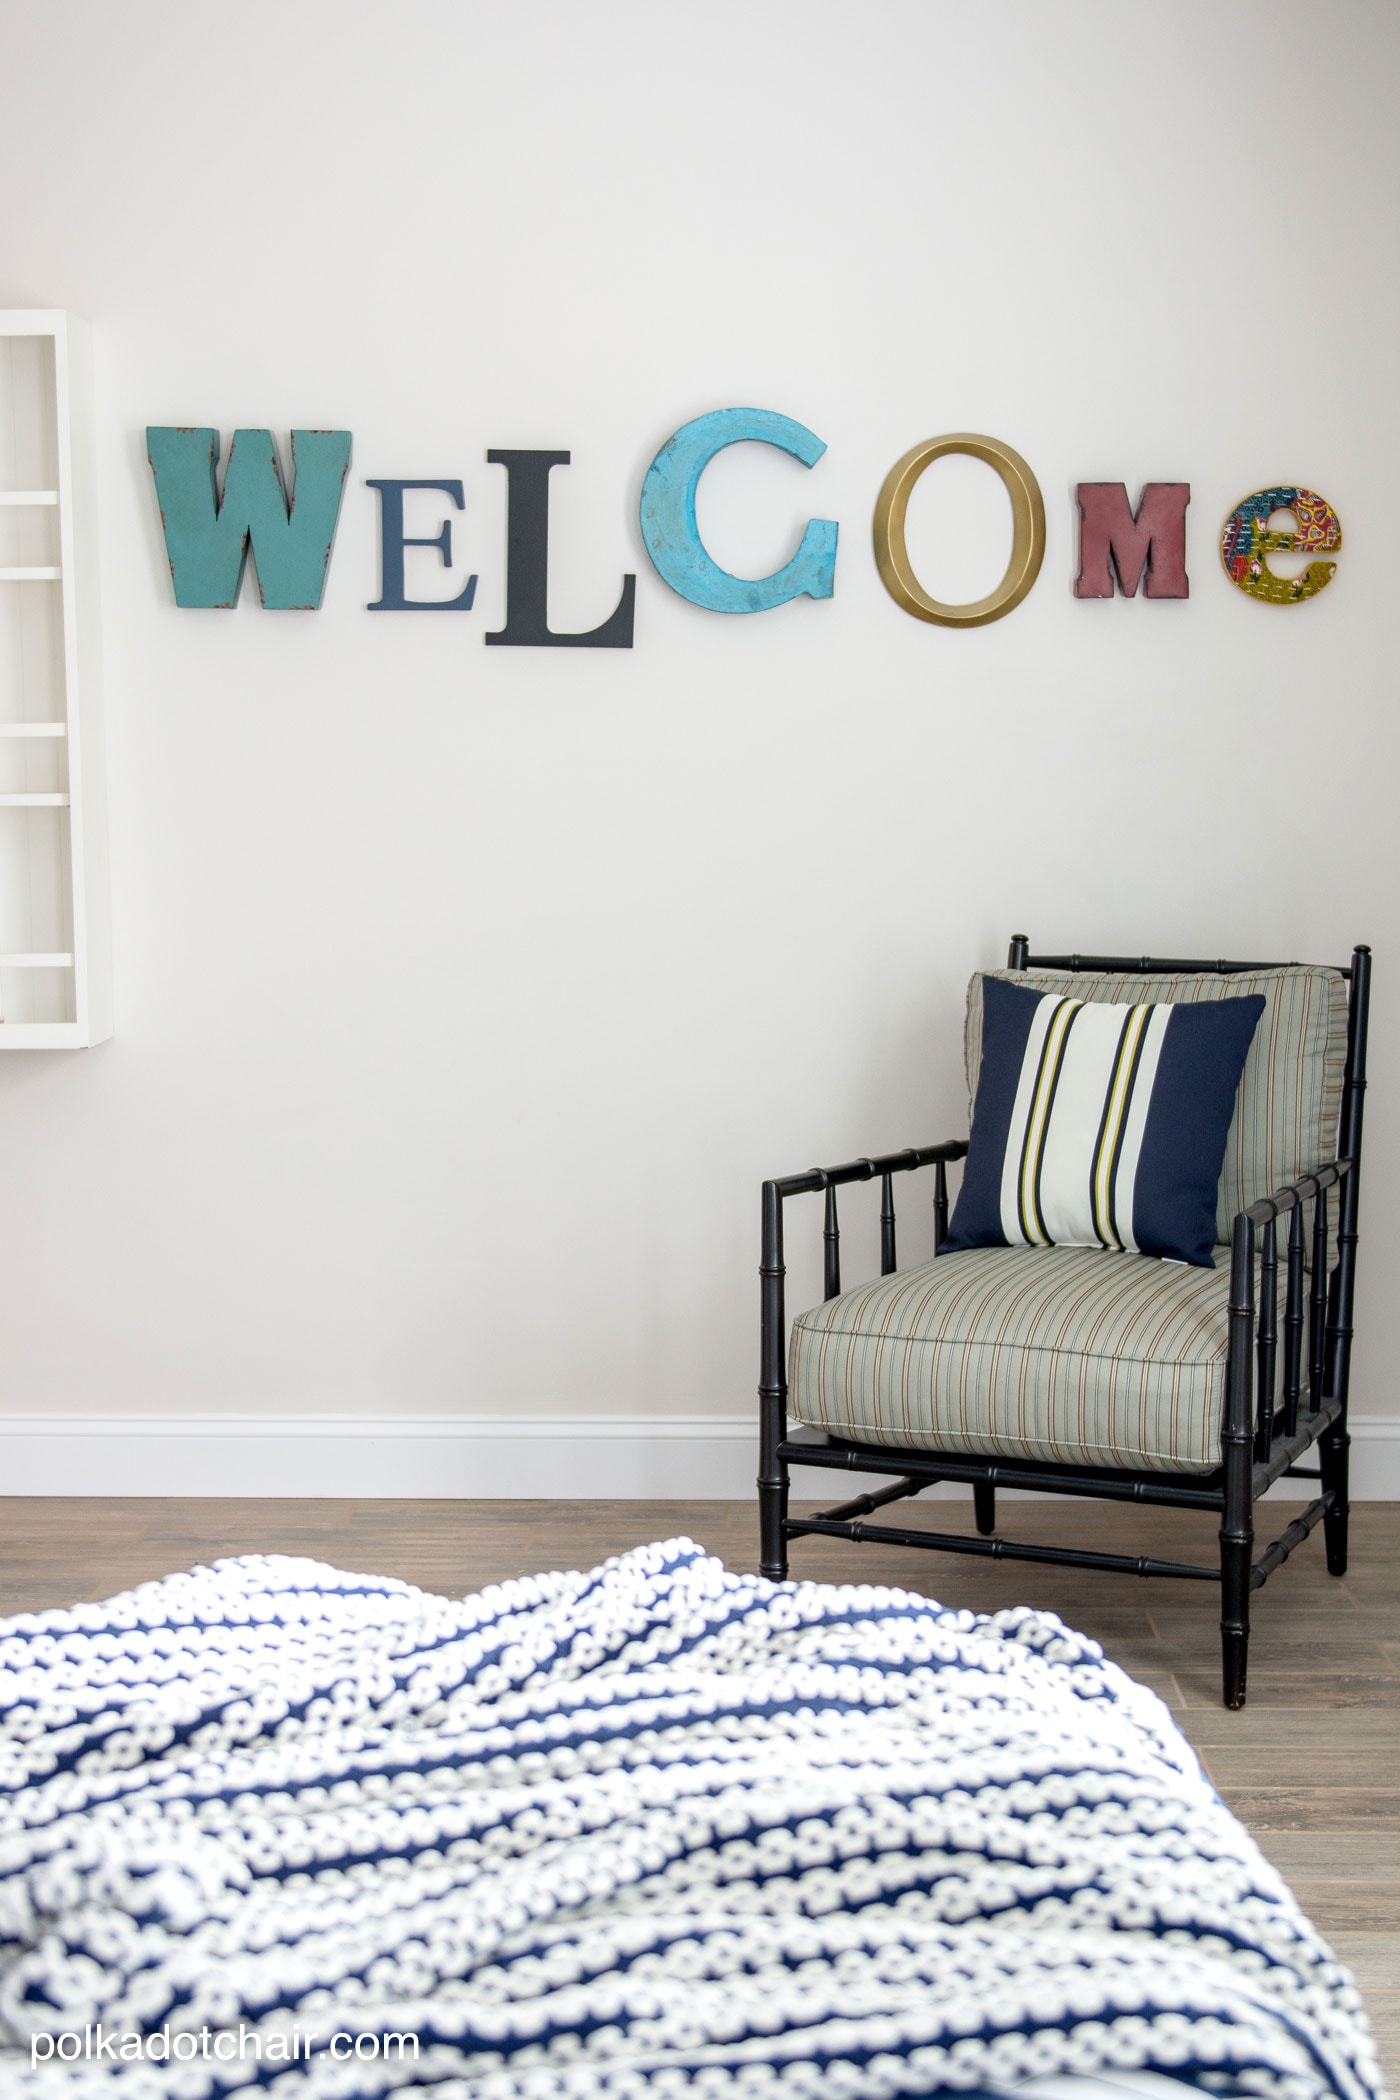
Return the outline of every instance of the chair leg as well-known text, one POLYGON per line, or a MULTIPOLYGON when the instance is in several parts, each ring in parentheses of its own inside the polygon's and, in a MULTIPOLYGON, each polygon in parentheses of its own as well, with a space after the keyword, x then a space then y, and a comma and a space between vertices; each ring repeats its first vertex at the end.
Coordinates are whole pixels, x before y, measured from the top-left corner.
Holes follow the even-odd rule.
POLYGON ((789 1495, 789 1474, 786 1461, 774 1456, 765 1477, 761 1478, 758 1486, 760 1526, 760 1564, 762 1576, 779 1582, 788 1580, 787 1542, 784 1531, 789 1495))
POLYGON ((1255 1348, 1254 1317, 1254 1228, 1247 1213, 1236 1218, 1232 1244, 1229 1329, 1229 1354, 1221 1446, 1224 1482, 1219 1539, 1220 1548, 1223 1703, 1230 1710, 1245 1705, 1251 1581, 1254 1539, 1253 1512, 1254 1417, 1252 1386, 1255 1348))
POLYGON ((1222 1699, 1226 1709, 1237 1710, 1243 1708, 1246 1702, 1247 1666, 1249 1634, 1247 1606, 1241 1619, 1232 1623, 1222 1620, 1222 1699))
POLYGON ((1253 1554, 1252 1507, 1247 1514, 1243 1530, 1223 1525, 1220 1534, 1222 1593, 1222 1694, 1225 1707, 1236 1710, 1245 1706, 1249 1633, 1250 1578, 1253 1554))
POLYGON ((1349 1436, 1344 1417, 1319 1441, 1321 1484, 1324 1493, 1330 1492, 1334 1498, 1330 1511, 1323 1519, 1327 1569, 1332 1576, 1345 1576, 1348 1561, 1349 1489, 1349 1436))
POLYGON ((991 1482, 975 1482, 973 1486, 974 1511, 977 1530, 984 1535, 991 1535, 996 1530, 995 1487, 991 1482))
POLYGON ((787 1543, 784 1531, 789 1499, 789 1468, 779 1452, 786 1433, 787 1386, 785 1373, 786 1335, 784 1282, 782 1193, 779 1182, 769 1180, 763 1184, 762 1219, 759 1415, 759 1457, 758 1490, 760 1525, 760 1564, 763 1577, 780 1582, 788 1579, 787 1543))
POLYGON ((1246 1440, 1231 1439, 1223 1438, 1226 1481, 1224 1506, 1219 1534, 1221 1563, 1223 1704, 1235 1710, 1245 1706, 1251 1584, 1254 1541, 1253 1510, 1249 1475, 1253 1446, 1246 1440))

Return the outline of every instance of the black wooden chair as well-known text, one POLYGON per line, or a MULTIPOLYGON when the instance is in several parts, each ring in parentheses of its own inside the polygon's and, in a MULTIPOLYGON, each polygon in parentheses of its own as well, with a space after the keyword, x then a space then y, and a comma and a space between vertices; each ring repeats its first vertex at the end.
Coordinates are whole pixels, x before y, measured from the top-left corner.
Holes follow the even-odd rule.
MULTIPOLYGON (((897 1269, 893 1176, 932 1166, 935 1249, 948 1231, 948 1167, 968 1151, 960 1139, 771 1180, 763 1185, 759 1500, 763 1573, 786 1580, 788 1539, 809 1534, 1153 1576, 1189 1577, 1220 1582, 1224 1704, 1245 1704, 1250 1594, 1322 1523, 1329 1572, 1346 1573, 1348 1514, 1348 1400, 1371 951, 1357 946, 1347 967, 1030 955, 1025 936, 1014 937, 1006 975, 1095 1000, 1203 999, 1263 990, 1267 1004, 1241 1080, 1227 1153, 1216 1238, 1230 1250, 1214 1271, 1079 1248, 995 1249, 949 1255, 904 1273, 897 1269), (1219 1512, 1219 1567, 996 1538, 996 1486, 1219 1512), (824 1303, 793 1322, 791 1431, 783 1230, 787 1199, 824 1193, 824 1303), (981 1262, 993 1292, 1034 1276, 1037 1308, 1008 1343, 1004 1304, 995 1341, 959 1328, 948 1306, 957 1265, 981 1262), (881 1281, 842 1293, 836 1189, 875 1178, 881 1182, 881 1281), (971 1485, 978 1537, 866 1522, 873 1510, 945 1481, 971 1485), (890 1485, 813 1516, 789 1515, 789 1468, 795 1465, 893 1475, 890 1485), (1320 1492, 1255 1558, 1254 1505, 1280 1477, 1317 1479, 1320 1492), (1056 1293, 1100 1291, 1094 1356, 1067 1356, 1056 1293), (1160 1301, 1151 1320, 1115 1319, 1114 1282, 1160 1301), (1042 1391, 1028 1429, 1026 1365, 1015 1375, 1017 1349, 1033 1352, 1042 1391), (1140 1336, 1171 1331, 1194 1339, 1144 1360, 1140 1336), (1112 1383, 1130 1355, 1136 1413, 1112 1383), (1061 1373, 1075 1385, 1073 1422, 1052 1382, 1061 1373), (1173 1328, 1174 1294, 1195 1293, 1173 1328), (955 1373, 961 1401, 955 1415, 946 1398, 955 1373), (1176 1404, 1187 1388, 1198 1397, 1194 1413, 1176 1404), (1089 1387, 1095 1444, 1083 1426, 1089 1387), (1287 1218, 1282 1261, 1277 1221, 1287 1218), (1328 1209, 1338 1190, 1335 1236, 1328 1209), (1299 1463, 1316 1445, 1319 1465, 1299 1463)), ((980 1043, 980 979, 973 979, 967 1046, 970 1091, 975 1091, 980 1043)))

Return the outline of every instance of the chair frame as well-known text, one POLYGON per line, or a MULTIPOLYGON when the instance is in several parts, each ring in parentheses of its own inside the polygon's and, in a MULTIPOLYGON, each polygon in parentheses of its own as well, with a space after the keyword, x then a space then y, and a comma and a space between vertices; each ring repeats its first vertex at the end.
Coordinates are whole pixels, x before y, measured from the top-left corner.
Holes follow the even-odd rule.
MULTIPOLYGON (((1106 1571, 1213 1581, 1221 1584, 1222 1692, 1227 1709, 1245 1705, 1250 1597, 1321 1522, 1330 1574, 1346 1574, 1348 1532, 1348 1406, 1371 956, 1363 944, 1340 973, 1349 981, 1348 1038, 1337 1157, 1236 1215, 1232 1237, 1227 1369, 1219 1467, 1207 1475, 1092 1467, 865 1444, 816 1430, 787 1433, 784 1206, 792 1196, 824 1193, 824 1298, 841 1294, 837 1187, 880 1179, 881 1274, 897 1271, 893 1176, 932 1165, 935 1252, 948 1227, 947 1166, 967 1154, 966 1140, 951 1140, 763 1182, 762 1205, 759 1513, 762 1573, 786 1581, 788 1540, 808 1534, 1106 1571), (995 1538, 997 1487, 1215 1511, 1220 1515, 1218 1567, 995 1538), (971 1485, 978 1537, 866 1523, 869 1512, 945 1480, 971 1485), (796 1465, 897 1476, 890 1485, 811 1516, 789 1516, 789 1469, 796 1465), (1254 1505, 1280 1477, 1318 1480, 1320 1492, 1255 1559, 1254 1505), (1288 1216, 1284 1319, 1277 1320, 1278 1219, 1288 1216), (1336 1262, 1328 1269, 1329 1190, 1339 1190, 1336 1262), (1313 1204, 1312 1283, 1305 1282, 1304 1204, 1313 1204), (1316 1445, 1318 1468, 1298 1463, 1316 1445), (1256 1249, 1260 1276, 1259 1305, 1255 1303, 1256 1249)), ((1025 935, 1011 940, 1008 968, 1137 975, 1219 973, 1223 977, 1287 964, 1066 955, 1032 957, 1025 935)))

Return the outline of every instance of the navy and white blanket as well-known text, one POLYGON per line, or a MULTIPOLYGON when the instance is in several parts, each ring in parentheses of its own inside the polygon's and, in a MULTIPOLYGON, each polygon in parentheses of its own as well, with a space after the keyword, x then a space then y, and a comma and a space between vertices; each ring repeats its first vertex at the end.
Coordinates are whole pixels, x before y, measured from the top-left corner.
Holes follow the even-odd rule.
POLYGON ((1210 2091, 1363 2100, 1380 2086, 1356 1989, 1205 1777, 1162 1704, 1051 1615, 1023 1608, 978 1618, 893 1589, 770 1583, 738 1576, 686 1540, 643 1547, 593 1571, 516 1580, 460 1601, 299 1559, 250 1557, 193 1570, 105 1602, 0 1621, 0 2091, 178 2097, 267 2089, 297 2099, 423 2091, 450 2100, 886 2100, 944 2090, 998 2092, 1047 2074, 1157 2070, 1210 2091))

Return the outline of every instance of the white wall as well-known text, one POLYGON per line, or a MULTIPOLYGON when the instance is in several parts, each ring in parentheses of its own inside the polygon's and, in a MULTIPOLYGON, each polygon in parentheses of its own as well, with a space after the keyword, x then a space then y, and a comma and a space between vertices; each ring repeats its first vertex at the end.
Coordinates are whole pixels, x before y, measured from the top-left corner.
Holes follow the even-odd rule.
MULTIPOLYGON (((1397 1188, 1393 396, 1396 11, 1390 6, 1006 4, 545 4, 4 0, 0 121, 0 304, 69 306, 97 324, 118 1035, 94 1052, 0 1057, 0 1408, 15 1416, 728 1417, 746 1415, 754 1385, 757 1186, 762 1174, 962 1131, 962 986, 1022 928, 1041 946, 1336 958, 1373 942, 1377 984, 1355 1407, 1394 1421, 1385 1347, 1400 1251, 1380 1230, 1397 1188), (175 609, 144 452, 146 422, 350 427, 355 457, 325 603, 317 615, 175 609), (1044 486, 1050 544, 1038 587, 1009 619, 964 635, 913 622, 884 595, 870 554, 870 510, 887 467, 918 438, 987 430, 1023 452, 1044 486), (690 415, 750 402, 800 418, 830 445, 814 472, 746 447, 709 470, 701 517, 719 559, 761 573, 785 560, 807 515, 840 519, 836 598, 730 619, 682 603, 649 570, 635 523, 640 476, 663 438, 690 415), (554 493, 554 623, 591 627, 639 575, 633 652, 486 650, 504 609, 504 477, 490 446, 571 446, 554 493), (1189 479, 1189 602, 1075 603, 1074 482, 1189 479), (1214 552, 1221 519, 1246 491, 1293 478, 1323 491, 1344 520, 1340 576, 1316 602, 1274 610, 1231 588, 1214 552), (460 552, 482 579, 471 615, 367 615, 378 581, 374 474, 461 476, 460 552)), ((930 588, 975 596, 1005 560, 1004 501, 982 469, 949 465, 920 488, 910 537, 930 588)))

